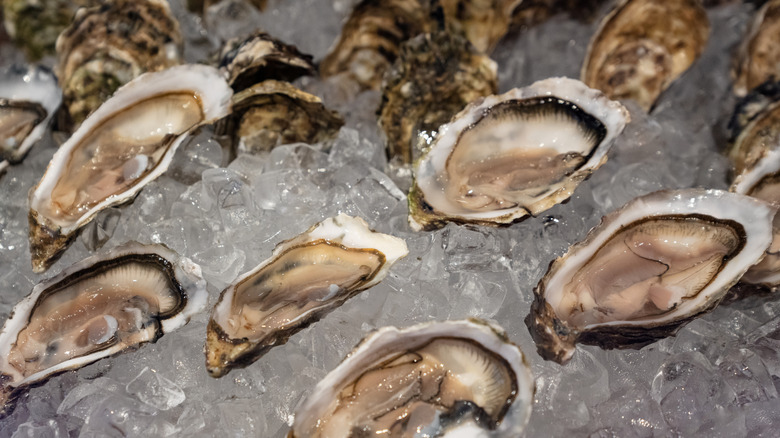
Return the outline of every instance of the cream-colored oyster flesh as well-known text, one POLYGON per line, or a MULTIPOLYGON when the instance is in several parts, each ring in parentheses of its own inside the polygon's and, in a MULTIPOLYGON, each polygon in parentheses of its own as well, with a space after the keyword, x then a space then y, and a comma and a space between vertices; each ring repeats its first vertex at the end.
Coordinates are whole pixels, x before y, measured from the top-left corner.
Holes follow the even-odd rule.
POLYGON ((651 109, 659 95, 701 55, 708 40, 710 28, 706 12, 698 0, 622 0, 604 20, 591 40, 581 74, 582 81, 592 88, 599 89, 612 99, 633 99, 647 111, 651 109))
POLYGON ((415 165, 415 182, 409 194, 410 224, 415 230, 439 228, 449 222, 491 225, 508 224, 530 215, 535 215, 570 197, 574 189, 607 159, 607 152, 629 119, 628 112, 622 105, 606 98, 601 92, 588 88, 578 81, 564 78, 554 78, 537 82, 528 87, 477 100, 453 117, 452 121, 441 128, 430 149, 415 165))
POLYGON ((211 67, 195 65, 184 65, 161 72, 145 74, 123 87, 108 101, 89 117, 73 135, 55 154, 39 184, 30 193, 30 240, 33 268, 37 273, 45 270, 67 246, 78 230, 104 208, 130 201, 147 183, 160 175, 167 169, 178 146, 188 132, 201 125, 225 116, 229 110, 232 92, 219 72, 211 67))
POLYGON ((161 336, 185 324, 190 317, 204 308, 207 300, 206 286, 198 266, 163 246, 129 243, 99 255, 95 255, 72 266, 53 278, 37 285, 31 294, 17 305, 0 334, 0 411, 7 413, 9 399, 23 388, 59 372, 80 367, 146 342, 153 342, 161 336))
POLYGON ((244 367, 252 363, 273 347, 285 343, 290 336, 319 319, 358 293, 375 285, 385 277, 394 263, 408 253, 405 242, 399 238, 371 231, 362 219, 341 214, 315 225, 303 234, 277 245, 271 257, 241 277, 223 291, 209 321, 205 350, 207 371, 214 377, 221 377, 236 367, 244 367))
POLYGON ((427 323, 403 329, 385 327, 367 336, 345 359, 339 366, 328 374, 297 407, 290 437, 350 437, 359 432, 366 435, 387 437, 426 436, 519 436, 530 416, 535 385, 530 370, 520 349, 507 340, 502 330, 477 320, 427 323))
POLYGON ((780 80, 780 48, 777 43, 777 37, 780 33, 780 0, 770 0, 759 9, 749 27, 736 56, 732 73, 734 93, 739 96, 743 96, 753 89, 771 79, 780 80))
POLYGON ((535 290, 535 300, 526 321, 542 358, 566 363, 575 352, 575 343, 595 344, 607 348, 637 348, 674 333, 685 323, 716 306, 727 292, 751 266, 761 260, 772 239, 772 220, 777 208, 750 197, 717 190, 686 189, 675 191, 661 191, 635 199, 616 211, 605 216, 600 224, 589 232, 585 240, 570 247, 567 253, 553 262, 535 290))

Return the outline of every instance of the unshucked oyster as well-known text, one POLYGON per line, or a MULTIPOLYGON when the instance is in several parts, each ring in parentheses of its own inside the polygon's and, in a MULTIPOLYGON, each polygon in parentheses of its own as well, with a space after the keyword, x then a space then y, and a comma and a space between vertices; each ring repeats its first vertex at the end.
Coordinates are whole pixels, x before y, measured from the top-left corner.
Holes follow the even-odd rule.
POLYGON ((360 292, 377 284, 387 275, 391 266, 409 252, 403 239, 371 231, 362 219, 341 214, 317 224, 304 233, 277 246, 270 258, 239 278, 223 291, 209 321, 205 349, 207 370, 214 377, 221 377, 236 367, 243 367, 252 363, 273 347, 285 343, 289 337, 316 321, 360 292))
POLYGON ((627 110, 619 103, 609 100, 599 91, 590 89, 578 81, 564 78, 553 78, 537 82, 528 87, 475 101, 454 117, 448 125, 442 126, 430 149, 415 165, 415 182, 409 194, 410 224, 416 230, 438 228, 450 222, 490 225, 507 224, 541 212, 570 197, 576 186, 607 160, 607 152, 629 119, 627 110))
POLYGON ((530 416, 534 391, 533 377, 522 353, 518 347, 508 341, 502 330, 477 320, 426 323, 404 329, 385 327, 369 335, 332 371, 318 384, 296 409, 290 438, 325 438, 375 436, 380 437, 515 437, 520 436, 530 416))
POLYGON ((7 413, 10 399, 21 390, 54 374, 80 367, 146 342, 153 342, 163 335, 184 325, 192 315, 204 309, 207 301, 206 284, 201 275, 200 267, 163 246, 131 243, 113 249, 104 255, 93 256, 76 264, 54 277, 37 285, 30 294, 16 306, 0 333, 0 413, 7 413))
POLYGON ((754 198, 716 190, 689 189, 676 191, 662 191, 638 198, 604 217, 599 225, 590 231, 584 241, 572 246, 566 254, 552 262, 548 271, 535 289, 535 298, 526 321, 542 358, 567 363, 575 351, 575 343, 595 344, 607 348, 638 348, 674 333, 685 323, 715 307, 749 267, 761 260, 772 239, 772 221, 776 208, 754 198))
POLYGON ((743 96, 753 89, 769 80, 780 80, 780 47, 777 43, 777 38, 780 33, 780 0, 771 0, 762 6, 757 12, 751 24, 735 59, 733 71, 734 83, 733 87, 736 95, 743 96))
POLYGON ((42 272, 62 253, 81 227, 89 223, 99 211, 107 207, 128 202, 149 182, 165 172, 185 134, 197 127, 223 117, 228 113, 232 92, 222 76, 215 68, 199 65, 185 65, 171 68, 162 72, 145 74, 118 90, 116 94, 91 115, 54 155, 42 179, 30 193, 30 248, 34 272, 42 272))

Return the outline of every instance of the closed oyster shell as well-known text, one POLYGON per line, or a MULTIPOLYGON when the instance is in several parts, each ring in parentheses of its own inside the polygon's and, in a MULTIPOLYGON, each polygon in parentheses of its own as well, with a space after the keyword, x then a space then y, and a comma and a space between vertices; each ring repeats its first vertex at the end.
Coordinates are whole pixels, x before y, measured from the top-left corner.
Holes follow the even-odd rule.
POLYGON ((736 104, 734 113, 729 123, 730 139, 727 153, 734 167, 734 174, 738 175, 755 166, 767 152, 780 148, 780 93, 780 82, 768 81, 753 90, 736 104))
POLYGON ((128 202, 149 182, 165 172, 175 152, 187 133, 199 126, 224 117, 229 111, 232 91, 216 68, 200 65, 182 65, 161 72, 144 74, 118 90, 115 95, 90 116, 69 139, 56 152, 40 182, 30 192, 30 248, 34 272, 43 272, 65 250, 80 228, 90 222, 98 212, 107 207, 128 202))
POLYGON ((469 103, 480 98, 497 92, 497 64, 487 56, 477 51, 464 37, 446 32, 418 35, 401 46, 401 52, 392 69, 386 76, 379 111, 379 125, 386 135, 388 156, 406 164, 412 163, 435 136, 440 126, 469 103))
POLYGON ((438 0, 443 10, 446 26, 451 33, 462 33, 479 52, 490 53, 509 30, 515 9, 525 1, 522 0, 438 0))
POLYGON ((710 28, 706 13, 698 0, 623 0, 603 21, 590 43, 581 74, 582 81, 592 88, 599 89, 612 99, 634 99, 646 112, 651 109, 659 95, 697 59, 703 51, 708 39, 710 28))
POLYGON ((6 0, 2 2, 4 26, 8 33, 19 46, 23 48, 29 60, 36 61, 46 55, 54 54, 56 40, 60 34, 71 22, 75 11, 82 6, 92 6, 100 3, 95 0, 6 0))
POLYGON ((0 415, 9 413, 13 398, 26 387, 61 372, 78 368, 147 342, 154 342, 161 336, 186 324, 190 317, 205 308, 208 296, 199 266, 161 245, 143 245, 131 242, 99 255, 92 256, 68 268, 58 275, 35 286, 31 294, 17 304, 0 333, 0 415))
POLYGON ((717 190, 687 189, 653 193, 636 199, 604 217, 599 225, 590 231, 585 239, 569 248, 568 252, 552 262, 548 271, 534 290, 535 298, 526 322, 542 358, 562 363, 568 362, 574 353, 576 343, 594 344, 606 348, 639 348, 661 338, 672 335, 685 323, 715 307, 749 267, 761 260, 772 239, 772 219, 777 209, 764 202, 745 196, 717 190))
POLYGON ((409 436, 520 437, 531 415, 534 392, 534 381, 522 351, 508 340, 501 328, 473 319, 466 321, 452 321, 425 323, 403 329, 384 327, 366 336, 344 360, 319 383, 295 410, 295 418, 288 438, 347 437, 358 431, 366 435, 409 436))
POLYGON ((780 80, 780 48, 777 43, 778 36, 780 36, 780 0, 770 0, 758 10, 737 53, 732 74, 734 78, 733 87, 735 95, 743 96, 756 87, 770 80, 780 80))

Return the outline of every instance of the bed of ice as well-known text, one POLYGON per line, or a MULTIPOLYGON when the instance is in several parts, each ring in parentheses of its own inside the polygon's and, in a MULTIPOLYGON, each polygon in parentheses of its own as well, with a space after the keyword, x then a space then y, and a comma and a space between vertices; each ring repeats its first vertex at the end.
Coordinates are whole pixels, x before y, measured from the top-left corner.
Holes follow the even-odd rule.
MULTIPOLYGON (((207 313, 196 316, 186 327, 133 351, 57 376, 25 393, 11 415, 0 422, 1 437, 213 437, 284 437, 297 402, 368 332, 379 327, 476 316, 498 322, 527 355, 536 377, 536 396, 527 436, 776 436, 780 427, 780 302, 773 296, 753 296, 725 304, 668 338, 637 351, 608 351, 582 345, 566 367, 541 360, 524 324, 533 290, 551 260, 583 237, 602 215, 639 195, 663 188, 699 186, 726 188, 729 164, 722 154, 726 122, 733 106, 728 73, 731 54, 742 35, 753 8, 748 5, 731 5, 708 10, 713 30, 705 55, 665 93, 650 117, 631 105, 632 121, 609 155, 609 162, 578 188, 571 201, 507 229, 449 226, 435 232, 414 233, 407 226, 405 193, 408 177, 383 174, 387 164, 373 114, 379 100, 378 92, 355 93, 335 82, 306 79, 301 83, 349 120, 332 145, 290 145, 277 148, 267 157, 241 156, 231 161, 206 129, 184 144, 169 171, 142 191, 133 204, 106 211, 43 277, 31 273, 27 239, 27 191, 40 177, 56 147, 50 137, 34 148, 23 165, 11 167, 0 179, 0 320, 38 282, 89 254, 95 236, 111 236, 104 249, 130 240, 165 243, 200 264, 210 285, 211 304, 226 284, 270 255, 273 245, 340 211, 363 217, 377 230, 406 238, 411 254, 395 266, 388 278, 273 350, 253 365, 217 380, 206 375, 202 351, 207 313)), ((352 6, 352 0, 277 0, 262 15, 240 1, 227 0, 207 16, 210 33, 176 1, 172 1, 187 39, 187 59, 204 60, 221 39, 261 28, 321 59, 340 31, 341 22, 352 6)), ((506 38, 495 53, 502 91, 554 75, 577 76, 595 23, 581 23, 561 17, 506 38)), ((0 46, 2 63, 23 59, 6 44, 0 46)))

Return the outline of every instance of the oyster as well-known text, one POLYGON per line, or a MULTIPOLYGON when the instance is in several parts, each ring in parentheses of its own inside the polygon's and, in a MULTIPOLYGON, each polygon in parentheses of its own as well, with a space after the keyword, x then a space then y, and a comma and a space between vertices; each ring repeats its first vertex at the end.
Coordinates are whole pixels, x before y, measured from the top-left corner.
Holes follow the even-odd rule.
POLYGON ((487 56, 478 52, 464 37, 442 31, 431 34, 422 34, 404 43, 401 47, 401 52, 391 71, 386 75, 381 104, 379 108, 379 124, 387 137, 388 156, 407 164, 418 158, 422 149, 427 146, 440 127, 471 101, 497 92, 497 64, 487 56))
POLYGON ((730 139, 727 153, 734 166, 735 175, 739 175, 756 165, 768 151, 780 148, 780 130, 778 126, 780 122, 780 82, 768 81, 753 90, 739 102, 729 123, 730 139))
POLYGON ((780 80, 780 49, 776 43, 780 30, 780 0, 771 0, 760 8, 750 26, 736 57, 733 71, 734 81, 733 86, 735 94, 743 96, 753 89, 769 80, 780 80))
POLYGON ((680 327, 697 316, 714 308, 748 268, 761 260, 772 239, 772 220, 777 208, 750 197, 717 190, 689 189, 676 191, 663 191, 640 197, 604 217, 599 225, 590 231, 585 240, 572 246, 566 254, 552 262, 548 271, 535 289, 535 298, 526 322, 543 358, 565 364, 575 352, 575 343, 595 344, 607 348, 638 348, 675 333, 680 327))
POLYGON ((450 32, 464 34, 479 52, 491 53, 495 46, 508 31, 513 18, 513 12, 524 0, 439 0, 444 14, 446 25, 450 32))
POLYGON ((238 279, 222 292, 209 321, 205 350, 207 371, 214 377, 221 377, 234 368, 247 366, 263 355, 271 348, 285 343, 289 337, 316 321, 360 292, 377 284, 385 277, 394 263, 409 253, 403 239, 371 231, 362 219, 341 214, 317 224, 301 235, 277 245, 271 257, 238 279))
POLYGON ((34 61, 54 53, 55 43, 58 36, 70 23, 74 14, 78 7, 99 4, 97 0, 5 0, 2 4, 2 14, 5 28, 14 41, 25 50, 27 57, 34 61))
POLYGON ((159 71, 181 63, 183 47, 183 41, 178 22, 171 12, 167 0, 108 0, 95 7, 79 9, 71 25, 58 37, 56 46, 58 59, 56 72, 63 90, 65 107, 70 119, 61 121, 60 126, 79 125, 87 116, 104 102, 122 85, 145 72, 159 71))
POLYGON ((326 108, 318 97, 304 92, 286 82, 267 80, 234 94, 232 115, 225 121, 226 125, 219 129, 234 134, 237 153, 259 153, 269 151, 277 145, 301 142, 312 144, 334 138, 344 123, 343 118, 337 113, 326 108))
POLYGON ((346 358, 318 384, 296 409, 290 438, 307 437, 400 436, 480 436, 513 437, 520 436, 530 417, 534 393, 534 381, 521 349, 509 342, 501 329, 477 320, 426 323, 404 329, 385 327, 365 337, 346 358))
POLYGON ((345 75, 357 83, 362 89, 379 89, 384 72, 392 65, 399 53, 401 43, 421 33, 428 31, 430 27, 427 8, 422 7, 420 0, 363 0, 355 6, 343 27, 340 37, 320 64, 320 74, 324 77, 339 75, 345 75))
POLYGON ((201 275, 200 267, 163 246, 128 243, 105 254, 92 256, 72 266, 56 276, 35 286, 32 292, 16 306, 0 333, 0 411, 8 413, 10 400, 24 388, 54 374, 80 367, 146 342, 154 342, 161 336, 184 325, 192 315, 203 310, 207 301, 206 284, 201 275))
POLYGON ((607 99, 601 92, 588 88, 579 81, 563 78, 550 78, 525 87, 475 101, 454 117, 450 123, 442 127, 429 150, 415 165, 415 182, 409 194, 410 224, 414 230, 439 228, 449 221, 487 225, 509 224, 530 215, 535 215, 569 198, 577 185, 607 160, 607 152, 629 119, 628 111, 618 103, 607 99))
POLYGON ((235 39, 228 41, 222 49, 220 55, 220 68, 227 72, 228 81, 232 88, 237 92, 262 81, 271 79, 291 82, 301 76, 314 74, 315 71, 311 56, 302 53, 294 46, 283 43, 267 34, 262 32, 258 32, 244 39, 235 39))
POLYGON ((146 184, 165 172, 185 134, 197 127, 223 117, 228 114, 232 91, 216 69, 201 65, 182 65, 161 72, 144 74, 118 90, 115 95, 90 116, 55 154, 40 182, 30 193, 30 248, 34 272, 42 272, 62 253, 80 228, 88 223, 101 209, 130 201, 146 184))
POLYGON ((590 43, 581 74, 582 81, 591 87, 599 89, 612 99, 633 99, 647 111, 651 109, 659 95, 697 59, 703 51, 708 39, 710 28, 706 13, 698 0, 624 0, 605 18, 590 43))
POLYGON ((49 123, 61 102, 62 98, 56 79, 51 71, 42 67, 25 67, 13 66, 0 72, 0 161, 19 162, 29 150, 44 134, 49 123))
MULTIPOLYGON (((186 6, 189 11, 197 14, 202 16, 206 15, 206 11, 211 7, 223 1, 224 0, 186 0, 186 6)), ((260 11, 263 11, 265 8, 267 0, 248 0, 250 4, 260 11)))

